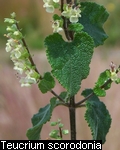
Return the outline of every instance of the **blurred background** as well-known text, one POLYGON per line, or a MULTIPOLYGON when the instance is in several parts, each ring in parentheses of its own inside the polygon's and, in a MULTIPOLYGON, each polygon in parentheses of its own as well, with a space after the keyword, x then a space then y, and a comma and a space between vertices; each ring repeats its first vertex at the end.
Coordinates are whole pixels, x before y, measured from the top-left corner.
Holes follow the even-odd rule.
MULTIPOLYGON (((13 69, 13 65, 9 58, 9 54, 5 52, 5 45, 7 39, 3 36, 6 32, 6 28, 7 24, 4 22, 4 18, 8 18, 13 11, 17 14, 17 18, 20 22, 19 24, 22 29, 23 34, 25 35, 25 39, 38 69, 42 74, 47 71, 51 70, 46 58, 45 51, 43 43, 45 38, 47 34, 52 34, 52 30, 51 26, 52 16, 46 12, 43 8, 43 0, 23 0, 19 1, 13 0, 0 0, 0 53, 1 51, 0 60, 0 140, 21 140, 26 139, 26 133, 27 129, 31 127, 31 118, 33 114, 37 113, 39 108, 45 106, 49 101, 50 97, 54 97, 51 93, 43 94, 38 90, 37 85, 33 85, 32 87, 28 88, 21 88, 18 80, 13 69)), ((87 88, 92 88, 98 77, 101 72, 109 68, 110 62, 113 61, 118 67, 120 64, 120 0, 95 0, 100 4, 105 6, 110 15, 107 21, 104 26, 104 28, 109 37, 105 42, 105 44, 96 48, 93 57, 90 67, 91 67, 90 74, 87 79, 82 82, 81 90, 76 96, 76 102, 84 98, 80 96, 81 91, 87 88)), ((119 150, 120 145, 119 141, 120 137, 120 114, 120 95, 119 91, 120 89, 120 85, 113 84, 112 88, 107 91, 107 96, 101 99, 106 105, 111 115, 112 119, 112 124, 109 132, 107 136, 106 142, 103 146, 104 150, 119 150)), ((85 108, 80 108, 82 109, 77 110, 77 139, 81 140, 84 139, 91 139, 90 130, 87 125, 84 119, 85 108)), ((61 118, 64 124, 65 128, 69 129, 69 114, 67 109, 63 107, 59 107, 54 110, 53 115, 50 121, 55 121, 59 118, 61 118)), ((49 121, 43 128, 42 132, 41 139, 47 139, 49 133, 53 128, 49 126, 49 121)), ((58 94, 64 90, 58 83, 54 90, 58 94)), ((69 140, 69 135, 64 138, 69 140)))

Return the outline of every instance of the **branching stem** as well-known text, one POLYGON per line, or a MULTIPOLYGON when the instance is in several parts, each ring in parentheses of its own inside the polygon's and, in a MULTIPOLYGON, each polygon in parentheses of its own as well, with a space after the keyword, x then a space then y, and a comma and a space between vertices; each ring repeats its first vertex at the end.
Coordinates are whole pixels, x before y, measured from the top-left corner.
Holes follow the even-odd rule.
MULTIPOLYGON (((81 107, 79 106, 87 100, 94 95, 94 92, 93 92, 90 94, 82 100, 75 104, 76 107, 81 107)), ((104 84, 100 86, 101 89, 105 87, 106 87, 106 85, 112 82, 111 79, 108 79, 104 84)), ((118 72, 117 70, 116 73, 118 72)))

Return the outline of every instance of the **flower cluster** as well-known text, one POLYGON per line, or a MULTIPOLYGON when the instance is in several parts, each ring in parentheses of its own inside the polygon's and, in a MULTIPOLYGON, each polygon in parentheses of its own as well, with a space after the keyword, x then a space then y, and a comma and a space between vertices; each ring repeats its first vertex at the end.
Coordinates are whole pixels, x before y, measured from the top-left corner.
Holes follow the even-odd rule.
POLYGON ((15 19, 15 13, 12 13, 11 16, 11 18, 5 18, 5 22, 9 23, 11 25, 7 27, 8 34, 4 35, 8 38, 6 45, 6 52, 10 52, 10 57, 14 64, 14 70, 18 71, 16 72, 22 75, 24 72, 25 76, 26 77, 21 77, 20 82, 22 87, 25 86, 30 86, 30 85, 38 82, 40 77, 39 73, 35 70, 35 66, 32 63, 30 59, 31 57, 27 48, 24 44, 23 41, 23 36, 19 29, 18 30, 17 23, 18 23, 15 19))
MULTIPOLYGON (((64 4, 63 8, 63 12, 60 14, 63 16, 67 18, 68 18, 71 23, 77 23, 79 18, 80 16, 81 18, 81 14, 80 5, 76 6, 75 6, 71 4, 64 4)), ((60 5, 59 4, 59 0, 43 0, 44 4, 43 7, 47 9, 45 10, 50 13, 53 13, 56 7, 57 9, 60 5)), ((60 22, 62 20, 57 20, 56 22, 56 19, 54 23, 53 21, 52 29, 53 27, 53 32, 58 32, 63 30, 61 25, 60 22)))
POLYGON ((50 13, 53 13, 56 7, 57 8, 59 6, 58 2, 59 4, 59 0, 43 0, 44 4, 43 7, 47 9, 45 10, 50 13))
POLYGON ((81 17, 81 13, 80 15, 81 11, 79 7, 80 6, 77 6, 73 8, 73 6, 69 4, 68 5, 64 5, 64 11, 62 12, 62 16, 67 17, 65 18, 69 18, 70 22, 73 23, 77 23, 78 22, 78 18, 81 17))

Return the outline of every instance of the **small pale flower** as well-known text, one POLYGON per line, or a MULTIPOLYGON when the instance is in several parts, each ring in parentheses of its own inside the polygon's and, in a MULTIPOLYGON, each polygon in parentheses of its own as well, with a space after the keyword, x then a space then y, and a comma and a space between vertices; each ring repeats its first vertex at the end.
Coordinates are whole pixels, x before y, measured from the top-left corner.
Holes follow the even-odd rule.
POLYGON ((13 69, 15 70, 20 74, 24 73, 23 72, 23 69, 15 65, 13 69))
POLYGON ((21 83, 21 87, 25 86, 29 87, 27 86, 31 86, 31 84, 33 84, 37 83, 36 79, 34 78, 26 77, 24 78, 25 77, 21 78, 20 83, 21 83))
POLYGON ((67 4, 64 8, 64 12, 63 10, 62 15, 63 16, 67 18, 69 18, 71 15, 72 7, 68 5, 67 4))
POLYGON ((15 36, 20 39, 23 37, 21 32, 20 31, 16 31, 12 34, 15 36))
POLYGON ((14 50, 14 55, 16 58, 16 59, 20 58, 21 54, 21 52, 17 50, 15 52, 14 50))
POLYGON ((15 18, 16 16, 15 12, 11 13, 11 18, 15 18))
POLYGON ((118 76, 116 72, 111 72, 111 80, 114 82, 118 80, 118 76))
POLYGON ((111 68, 110 69, 111 77, 110 77, 113 82, 117 81, 118 80, 118 76, 116 72, 116 67, 114 63, 112 61, 110 65, 111 68))
POLYGON ((18 45, 16 49, 14 49, 14 53, 16 57, 16 58, 20 58, 22 54, 23 48, 23 46, 22 45, 18 45))
POLYGON ((5 18, 4 21, 5 22, 12 24, 16 23, 17 21, 14 19, 9 18, 5 18))
POLYGON ((78 17, 81 17, 81 13, 80 15, 81 11, 79 7, 74 7, 76 8, 72 9, 72 15, 74 15, 78 17))
POLYGON ((64 11, 62 12, 62 16, 67 17, 65 18, 69 18, 71 23, 75 23, 78 22, 78 18, 81 17, 81 13, 80 15, 81 11, 79 8, 80 7, 71 8, 73 7, 69 5, 65 5, 67 6, 64 6, 64 11))
POLYGON ((63 28, 59 25, 61 25, 59 20, 57 20, 52 24, 53 32, 58 32, 63 30, 63 28))
POLYGON ((21 87, 27 86, 26 87, 32 86, 31 85, 28 81, 28 80, 23 77, 22 77, 19 82, 21 83, 21 87))
POLYGON ((28 82, 31 84, 36 84, 37 82, 36 78, 28 77, 27 78, 28 82))
POLYGON ((57 3, 61 0, 43 0, 44 3, 53 3, 53 2, 57 3))
POLYGON ((53 0, 53 2, 58 3, 60 1, 58 0, 53 0))
POLYGON ((13 32, 14 30, 9 26, 5 29, 9 32, 13 32))
POLYGON ((43 0, 44 3, 48 3, 52 0, 43 0))
POLYGON ((53 13, 56 6, 55 7, 55 3, 58 3, 60 1, 58 0, 43 0, 44 3, 46 3, 42 6, 47 9, 45 10, 50 13, 53 13))
POLYGON ((6 43, 6 49, 5 47, 6 52, 10 52, 12 49, 11 45, 8 43, 6 43))
POLYGON ((29 69, 31 70, 28 70, 24 73, 26 74, 28 78, 32 78, 36 79, 36 83, 37 81, 38 80, 40 76, 34 69, 29 69))
POLYGON ((7 43, 8 43, 13 47, 14 47, 18 44, 17 43, 14 39, 10 38, 11 39, 8 39, 7 43))
POLYGON ((28 83, 23 83, 19 82, 21 83, 21 87, 28 87, 32 85, 28 83))
POLYGON ((14 71, 15 69, 18 73, 22 74, 25 69, 26 71, 27 66, 26 68, 26 62, 24 61, 18 61, 20 62, 16 61, 14 63, 14 71))
POLYGON ((77 23, 78 21, 78 17, 73 15, 70 17, 70 22, 73 23, 77 23))
POLYGON ((80 15, 81 11, 79 8, 75 8, 73 9, 72 9, 70 18, 70 22, 75 23, 79 22, 78 21, 78 18, 81 17, 81 13, 80 15))
POLYGON ((21 56, 21 52, 19 51, 12 50, 10 54, 10 57, 13 62, 14 62, 21 56))
POLYGON ((42 6, 46 8, 46 12, 53 13, 54 12, 54 8, 53 5, 48 5, 50 4, 46 3, 42 6))

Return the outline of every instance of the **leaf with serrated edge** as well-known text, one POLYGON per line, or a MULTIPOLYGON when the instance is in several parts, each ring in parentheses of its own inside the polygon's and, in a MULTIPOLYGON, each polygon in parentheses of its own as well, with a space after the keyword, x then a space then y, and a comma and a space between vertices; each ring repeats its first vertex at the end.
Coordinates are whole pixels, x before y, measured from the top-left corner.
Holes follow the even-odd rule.
POLYGON ((26 134, 29 140, 39 140, 40 138, 40 133, 43 126, 46 122, 50 120, 52 113, 53 110, 57 104, 56 98, 52 98, 50 101, 50 104, 49 104, 42 108, 40 108, 39 112, 32 117, 32 121, 33 127, 29 129, 28 130, 26 134))
MULTIPOLYGON (((93 138, 93 140, 102 140, 102 144, 104 144, 106 140, 106 136, 109 130, 111 123, 111 118, 109 113, 107 109, 106 108, 105 104, 99 100, 97 96, 94 94, 93 96, 89 98, 86 102, 86 107, 87 109, 85 113, 85 119, 87 122, 89 127, 90 127, 93 138)), ((85 98, 86 97, 94 91, 91 89, 87 89, 82 92, 82 94, 85 98)))
POLYGON ((94 93, 98 96, 105 96, 106 95, 106 91, 104 90, 108 90, 111 86, 112 81, 109 81, 109 84, 108 82, 105 86, 105 84, 110 78, 110 70, 105 70, 105 71, 101 73, 96 83, 95 82, 95 87, 93 89, 94 93), (104 87, 100 87, 103 86, 104 85, 104 87))
POLYGON ((103 44, 103 43, 107 38, 108 37, 105 32, 103 28, 103 25, 104 23, 107 19, 109 15, 105 8, 102 6, 100 6, 100 5, 93 2, 81 2, 80 5, 81 3, 81 8, 82 12, 81 13, 81 18, 80 16, 79 21, 84 27, 84 29, 83 30, 89 34, 94 40, 95 47, 96 47, 103 44))
POLYGON ((38 86, 42 93, 47 93, 49 91, 53 88, 54 88, 55 84, 54 78, 51 76, 50 72, 46 72, 43 77, 43 78, 38 85, 38 86))
POLYGON ((68 93, 72 96, 76 94, 79 91, 81 82, 84 79, 88 76, 90 68, 89 67, 93 53, 94 43, 92 39, 87 33, 83 32, 76 34, 73 41, 71 42, 66 42, 63 40, 61 35, 57 33, 55 33, 52 35, 48 36, 45 40, 45 44, 47 48, 46 52, 49 63, 51 64, 52 70, 53 75, 55 76, 63 87, 66 88, 68 93))
POLYGON ((95 86, 93 90, 96 95, 99 96, 103 97, 106 96, 106 92, 103 88, 102 90, 99 86, 96 86, 96 88, 95 86))

